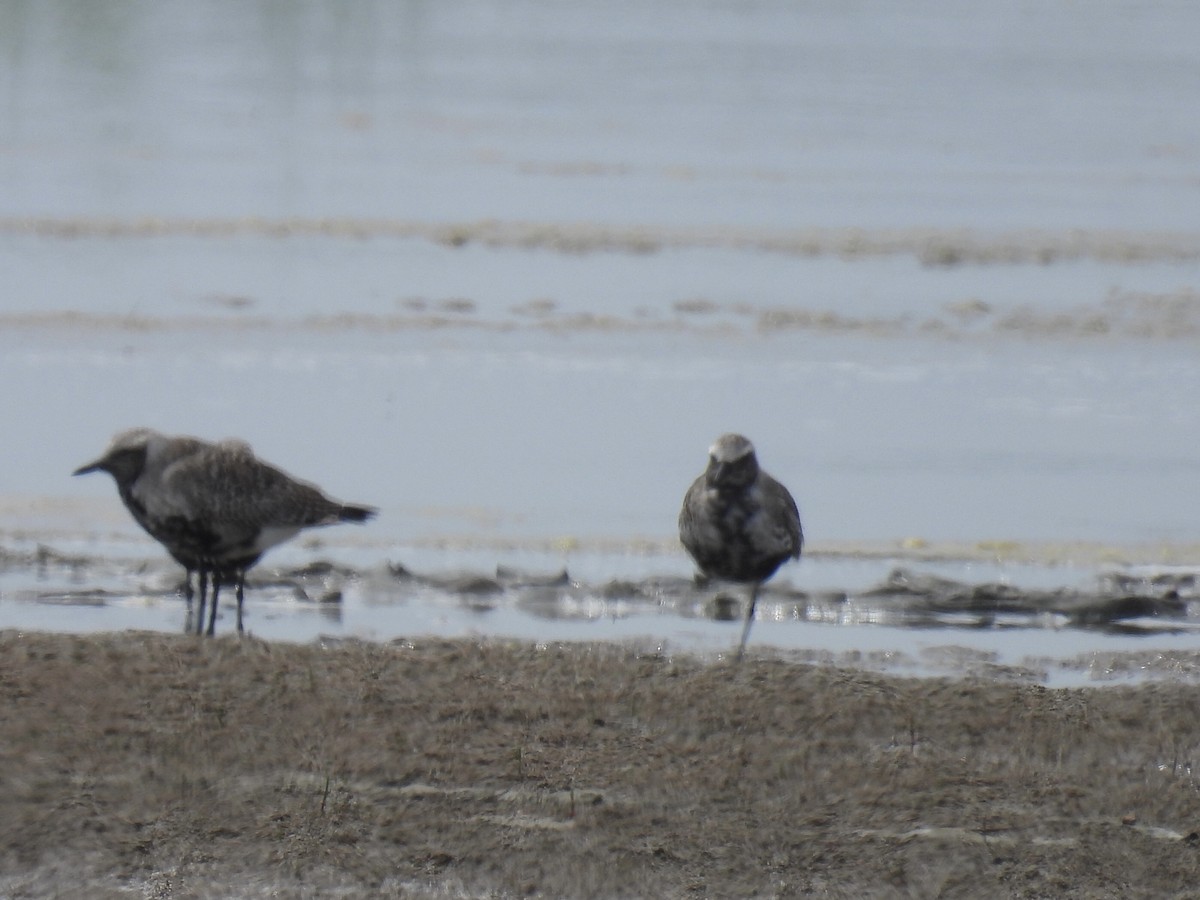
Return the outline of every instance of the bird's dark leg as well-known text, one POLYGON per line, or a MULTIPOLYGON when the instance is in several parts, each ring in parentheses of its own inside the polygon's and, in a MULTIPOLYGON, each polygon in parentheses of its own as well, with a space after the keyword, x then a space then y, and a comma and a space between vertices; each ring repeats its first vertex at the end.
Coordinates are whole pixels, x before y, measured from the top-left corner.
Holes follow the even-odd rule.
POLYGON ((214 569, 212 579, 212 597, 207 630, 207 636, 212 637, 215 632, 215 622, 217 611, 219 590, 221 578, 221 572, 214 569))
POLYGON ((185 588, 184 592, 186 605, 185 633, 191 632, 191 627, 193 612, 193 606, 194 592, 192 582, 193 569, 185 567, 185 588))
POLYGON ((736 656, 736 661, 741 661, 744 656, 745 648, 752 622, 753 622, 758 592, 761 585, 758 581, 752 585, 739 647, 736 656))
POLYGON ((208 570, 202 563, 198 568, 198 586, 199 592, 198 615, 196 621, 195 633, 198 635, 202 634, 208 586, 208 570))
POLYGON ((242 615, 243 611, 244 585, 245 570, 240 568, 237 572, 236 581, 237 617, 237 630, 239 634, 243 633, 243 622, 242 615))

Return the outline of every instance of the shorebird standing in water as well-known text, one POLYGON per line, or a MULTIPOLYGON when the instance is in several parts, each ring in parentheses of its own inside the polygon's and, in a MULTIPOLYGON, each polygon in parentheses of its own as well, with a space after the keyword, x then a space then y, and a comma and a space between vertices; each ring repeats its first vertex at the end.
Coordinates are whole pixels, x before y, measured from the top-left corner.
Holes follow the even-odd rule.
POLYGON ((799 559, 803 544, 803 534, 797 505, 787 489, 759 467, 752 442, 739 434, 724 434, 710 447, 708 469, 694 481, 685 496, 679 519, 680 539, 705 577, 752 585, 737 657, 742 658, 753 618, 759 589, 788 559, 799 559))
POLYGON ((212 443, 192 437, 165 435, 143 427, 117 433, 103 457, 76 470, 74 476, 101 470, 112 474, 123 502, 136 521, 186 569, 186 594, 190 610, 192 597, 191 574, 197 572, 200 599, 196 633, 203 631, 207 586, 211 580, 212 592, 207 634, 213 636, 220 586, 232 584, 236 588, 238 632, 243 632, 242 616, 245 574, 268 549, 296 535, 301 529, 345 522, 365 522, 375 514, 376 509, 333 501, 315 486, 295 479, 256 457, 247 443, 233 439, 212 443))

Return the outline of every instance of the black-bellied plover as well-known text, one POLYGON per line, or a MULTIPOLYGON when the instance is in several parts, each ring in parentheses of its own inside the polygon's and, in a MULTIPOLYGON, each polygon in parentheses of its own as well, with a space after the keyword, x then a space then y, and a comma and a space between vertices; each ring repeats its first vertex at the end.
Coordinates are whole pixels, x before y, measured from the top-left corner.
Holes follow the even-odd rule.
POLYGON ((200 599, 196 633, 203 630, 207 586, 211 580, 212 594, 207 633, 213 635, 220 585, 229 583, 236 587, 238 632, 243 630, 242 614, 245 574, 267 550, 307 528, 346 522, 365 522, 377 512, 373 508, 334 501, 313 485, 296 479, 257 458, 247 443, 233 439, 212 443, 192 437, 164 435, 145 427, 117 433, 103 457, 76 470, 74 476, 101 470, 112 474, 124 503, 137 522, 186 569, 189 608, 192 600, 191 573, 197 573, 200 599))
POLYGON ((759 467, 752 442, 739 434, 724 434, 710 447, 708 469, 694 481, 685 496, 679 519, 680 539, 705 577, 752 585, 737 657, 742 658, 761 585, 787 560, 801 557, 803 534, 797 505, 787 489, 759 467))

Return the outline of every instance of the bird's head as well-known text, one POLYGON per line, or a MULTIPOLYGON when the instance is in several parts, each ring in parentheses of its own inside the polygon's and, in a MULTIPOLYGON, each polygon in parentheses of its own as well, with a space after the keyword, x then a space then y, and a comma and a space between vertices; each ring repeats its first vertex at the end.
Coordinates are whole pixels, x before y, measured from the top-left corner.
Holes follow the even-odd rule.
POLYGON ((135 428, 120 432, 114 437, 103 455, 97 459, 75 470, 72 474, 77 476, 97 471, 107 472, 113 476, 119 486, 126 486, 133 483, 144 470, 151 443, 158 433, 146 428, 135 428))
POLYGON ((740 492, 755 482, 760 472, 753 444, 744 436, 737 434, 725 434, 718 438, 709 450, 709 462, 705 475, 706 483, 709 488, 724 492, 740 492))

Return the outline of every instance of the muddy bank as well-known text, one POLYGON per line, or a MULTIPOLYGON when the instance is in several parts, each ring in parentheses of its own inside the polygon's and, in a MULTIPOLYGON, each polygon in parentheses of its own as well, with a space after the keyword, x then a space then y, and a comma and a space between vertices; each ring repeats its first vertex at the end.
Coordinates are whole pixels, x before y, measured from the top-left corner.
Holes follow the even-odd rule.
POLYGON ((497 641, 285 646, 228 638, 207 641, 164 635, 58 636, 0 633, 0 750, 4 777, 0 893, 9 896, 281 897, 736 896, 1157 897, 1179 895, 1200 878, 1200 801, 1191 771, 1200 743, 1194 688, 1173 683, 1061 691, 1000 680, 915 680, 759 658, 739 666, 644 654, 610 645, 535 646, 497 641))

